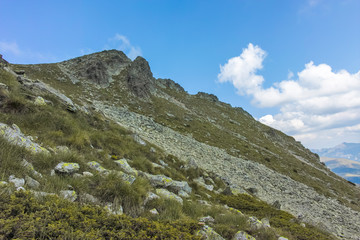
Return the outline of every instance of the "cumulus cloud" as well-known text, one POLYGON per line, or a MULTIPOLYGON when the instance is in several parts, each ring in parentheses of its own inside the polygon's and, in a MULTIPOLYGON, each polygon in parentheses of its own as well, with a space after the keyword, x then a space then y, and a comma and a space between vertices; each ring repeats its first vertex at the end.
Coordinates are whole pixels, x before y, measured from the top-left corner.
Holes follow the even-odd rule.
POLYGON ((241 95, 247 94, 251 94, 258 91, 264 80, 264 78, 260 75, 256 75, 256 72, 263 68, 262 63, 265 57, 266 53, 259 47, 249 43, 248 47, 244 49, 241 55, 233 58, 229 59, 227 63, 222 66, 220 64, 220 72, 218 75, 218 80, 221 82, 228 82, 232 83, 241 95))
POLYGON ((335 145, 344 141, 360 142, 360 71, 352 74, 345 70, 335 71, 327 64, 321 64, 317 65, 312 62, 307 63, 304 69, 296 74, 289 72, 289 79, 274 83, 271 87, 267 88, 263 87, 264 78, 259 75, 255 75, 256 71, 262 68, 262 62, 265 56, 264 52, 260 47, 249 44, 248 48, 243 50, 243 53, 238 57, 230 59, 228 63, 220 67, 219 81, 223 82, 227 81, 232 83, 239 93, 252 96, 252 103, 257 106, 262 107, 279 107, 279 112, 272 115, 266 115, 260 118, 260 122, 283 131, 293 136, 308 146, 315 147, 319 147, 335 145), (246 58, 247 53, 252 51, 253 58, 246 58), (239 64, 228 64, 234 61, 239 64), (254 81, 254 75, 258 81, 254 81))
POLYGON ((110 45, 106 45, 106 49, 114 48, 123 51, 130 59, 134 60, 137 56, 141 56, 142 54, 140 47, 134 46, 131 43, 127 37, 123 35, 119 34, 114 34, 116 35, 108 40, 108 41, 110 45))

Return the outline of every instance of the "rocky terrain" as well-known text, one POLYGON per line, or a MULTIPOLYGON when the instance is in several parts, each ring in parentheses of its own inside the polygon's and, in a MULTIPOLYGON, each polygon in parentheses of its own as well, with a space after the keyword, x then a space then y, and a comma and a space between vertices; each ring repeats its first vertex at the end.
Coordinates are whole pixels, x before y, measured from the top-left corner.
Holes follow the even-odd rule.
MULTIPOLYGON (((116 216, 123 213, 135 217, 141 216, 157 220, 169 214, 158 199, 169 199, 183 205, 181 213, 199 222, 197 235, 209 239, 251 239, 250 234, 257 239, 360 239, 360 189, 332 172, 320 162, 319 157, 291 137, 258 122, 242 109, 232 107, 211 94, 201 93, 190 95, 180 85, 169 79, 155 79, 146 60, 140 56, 132 61, 119 51, 111 50, 85 56, 54 64, 26 65, 10 64, 1 58, 0 95, 0 135, 6 141, 23 149, 30 154, 29 159, 18 161, 27 168, 18 172, 9 168, 3 173, 2 186, 14 185, 18 190, 31 188, 34 195, 56 194, 74 202, 88 202, 105 207, 116 216), (113 176, 124 183, 124 188, 130 196, 139 194, 138 185, 149 184, 135 204, 129 203, 126 197, 102 190, 97 175, 103 176, 105 183, 113 176), (223 216, 228 214, 235 218, 241 218, 235 226, 224 222, 223 216), (63 186, 42 188, 59 176, 63 182, 63 186), (188 203, 191 207, 203 209, 203 216, 190 216, 188 203), (90 178, 91 187, 75 188, 85 178, 90 178), (219 208, 217 213, 209 214, 206 206, 219 208), (38 156, 55 159, 44 165, 38 156), (39 116, 44 123, 38 125, 34 116, 39 116), (30 169, 31 174, 25 175, 25 169, 30 169), (59 121, 52 126, 51 121, 59 121)), ((179 216, 171 220, 185 220, 179 216)), ((2 164, 2 170, 11 165, 2 164)))

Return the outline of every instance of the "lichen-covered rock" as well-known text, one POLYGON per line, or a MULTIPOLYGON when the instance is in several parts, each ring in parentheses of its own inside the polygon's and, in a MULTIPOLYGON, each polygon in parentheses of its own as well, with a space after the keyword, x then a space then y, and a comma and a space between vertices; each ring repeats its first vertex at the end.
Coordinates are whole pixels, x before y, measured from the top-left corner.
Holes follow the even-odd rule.
POLYGON ((177 192, 182 191, 184 191, 189 194, 192 192, 192 188, 189 186, 188 182, 184 181, 176 181, 174 180, 170 183, 169 188, 177 192))
POLYGON ((260 229, 264 227, 263 223, 255 217, 251 216, 252 217, 249 217, 248 221, 250 225, 250 227, 256 230, 260 229))
POLYGON ((173 181, 172 179, 164 175, 154 175, 146 173, 144 173, 144 176, 149 180, 151 185, 155 187, 167 187, 171 185, 173 181))
POLYGON ((93 169, 98 172, 103 174, 107 174, 110 172, 99 164, 101 163, 99 163, 95 161, 90 161, 92 162, 88 162, 87 165, 92 169, 93 169))
POLYGON ((123 207, 119 204, 107 203, 104 208, 109 211, 109 213, 116 215, 122 215, 123 213, 123 207))
POLYGON ((42 106, 46 105, 46 103, 44 99, 40 96, 39 96, 35 98, 34 103, 34 104, 38 106, 42 106))
POLYGON ((207 224, 211 224, 215 223, 215 219, 213 217, 209 216, 204 216, 206 217, 201 217, 199 220, 199 222, 203 222, 207 224))
POLYGON ((0 83, 0 89, 8 90, 8 86, 6 84, 0 83))
POLYGON ((85 171, 81 174, 85 177, 92 177, 95 175, 90 172, 85 171))
POLYGON ((9 184, 5 181, 0 181, 0 187, 3 187, 8 185, 9 184))
POLYGON ((138 175, 138 171, 132 168, 128 163, 126 159, 122 159, 114 161, 119 167, 127 173, 132 175, 136 176, 138 175))
POLYGON ((183 198, 189 198, 190 196, 188 193, 182 190, 181 189, 178 193, 179 196, 183 198))
POLYGON ((40 187, 40 183, 34 179, 28 176, 25 176, 25 179, 26 185, 30 187, 31 188, 35 189, 40 187))
POLYGON ((156 210, 158 209, 152 208, 154 209, 149 210, 150 213, 154 215, 158 215, 160 213, 156 210))
POLYGON ((16 124, 13 124, 12 127, 8 126, 7 124, 1 123, 0 124, 0 136, 4 137, 6 140, 12 144, 24 147, 33 153, 44 153, 49 154, 49 151, 33 141, 31 137, 27 136, 24 135, 16 124))
POLYGON ((126 183, 130 184, 134 183, 134 182, 136 179, 136 177, 132 175, 125 173, 121 171, 112 171, 114 172, 123 179, 126 183))
POLYGON ((75 173, 79 171, 80 167, 78 163, 69 163, 61 162, 54 169, 56 173, 65 174, 71 174, 75 173))
POLYGON ((174 200, 182 204, 183 204, 183 199, 177 195, 165 189, 156 189, 156 194, 160 196, 165 198, 174 200))
POLYGON ((10 175, 9 180, 10 183, 13 183, 16 188, 21 187, 23 187, 25 184, 25 180, 22 178, 17 178, 13 175, 10 175))
POLYGON ((198 231, 197 234, 198 235, 202 236, 202 239, 209 240, 226 240, 223 237, 213 230, 214 229, 207 225, 204 225, 201 230, 198 231))
POLYGON ((213 185, 209 185, 205 183, 204 179, 201 177, 198 178, 193 180, 195 182, 200 186, 201 186, 210 191, 213 191, 214 187, 213 185))
POLYGON ((23 159, 21 163, 22 166, 26 168, 25 169, 34 175, 38 177, 42 178, 42 174, 38 172, 34 169, 33 165, 24 159, 23 159))
POLYGON ((238 231, 234 236, 232 239, 233 240, 257 240, 254 237, 243 231, 238 231))
POLYGON ((95 204, 100 202, 97 198, 87 193, 83 193, 85 194, 82 194, 79 196, 81 200, 82 201, 88 203, 90 203, 95 204))
POLYGON ((70 202, 74 202, 77 198, 78 197, 76 192, 72 190, 62 190, 64 191, 60 191, 60 196, 67 200, 72 201, 70 202))
POLYGON ((271 227, 270 224, 269 219, 265 218, 262 218, 261 221, 263 225, 264 228, 270 228, 271 227))
POLYGON ((66 146, 57 146, 55 151, 57 154, 62 153, 69 153, 70 151, 68 147, 66 146))
POLYGON ((150 192, 148 192, 146 197, 144 201, 144 205, 145 205, 150 201, 154 200, 155 199, 159 199, 160 197, 154 193, 150 192))

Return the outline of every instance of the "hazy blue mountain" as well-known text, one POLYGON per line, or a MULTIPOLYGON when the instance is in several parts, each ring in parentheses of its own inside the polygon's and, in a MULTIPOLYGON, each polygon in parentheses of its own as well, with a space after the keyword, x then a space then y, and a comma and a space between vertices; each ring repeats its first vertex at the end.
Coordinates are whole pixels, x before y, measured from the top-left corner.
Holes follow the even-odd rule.
POLYGON ((360 184, 360 162, 347 159, 343 158, 338 158, 320 157, 320 160, 326 164, 333 172, 347 180, 352 182, 355 183, 360 184))
POLYGON ((355 161, 360 161, 360 143, 343 143, 331 148, 315 149, 311 150, 316 153, 320 156, 322 157, 337 158, 343 158, 355 161))

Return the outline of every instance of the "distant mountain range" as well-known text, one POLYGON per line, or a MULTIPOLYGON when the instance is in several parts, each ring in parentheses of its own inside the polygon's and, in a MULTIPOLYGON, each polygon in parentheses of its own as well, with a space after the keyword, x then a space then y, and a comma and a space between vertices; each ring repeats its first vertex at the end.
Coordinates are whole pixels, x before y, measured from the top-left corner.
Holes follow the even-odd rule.
POLYGON ((320 156, 320 160, 326 164, 332 171, 345 179, 354 183, 360 184, 360 143, 343 143, 332 148, 315 149, 311 150, 316 153, 320 156))

